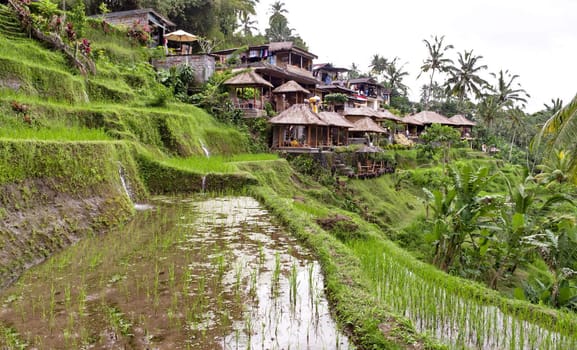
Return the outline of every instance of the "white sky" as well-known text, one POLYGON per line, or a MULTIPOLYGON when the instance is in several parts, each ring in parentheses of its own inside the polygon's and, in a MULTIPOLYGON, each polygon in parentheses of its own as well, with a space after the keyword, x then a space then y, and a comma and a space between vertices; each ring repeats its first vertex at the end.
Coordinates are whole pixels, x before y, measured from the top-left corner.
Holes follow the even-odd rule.
MULTIPOLYGON (((533 113, 540 110, 554 98, 561 98, 566 105, 577 93, 577 0, 486 0, 482 1, 460 0, 364 0, 284 0, 289 25, 305 40, 311 52, 320 57, 315 63, 331 63, 348 69, 354 61, 363 73, 368 71, 371 58, 375 53, 390 59, 398 56, 409 74, 403 81, 410 88, 409 96, 412 101, 418 101, 420 88, 423 84, 428 83, 428 75, 424 74, 417 80, 422 62, 429 54, 422 39, 432 40, 431 35, 445 35, 444 43, 455 45, 449 57, 456 61, 458 52, 474 49, 474 54, 484 56, 480 63, 488 65, 486 80, 495 83, 488 73, 507 69, 512 73, 521 76, 516 81, 531 95, 525 111, 533 113)), ((274 0, 260 0, 257 9, 258 26, 263 34, 268 25, 269 9, 274 0)))

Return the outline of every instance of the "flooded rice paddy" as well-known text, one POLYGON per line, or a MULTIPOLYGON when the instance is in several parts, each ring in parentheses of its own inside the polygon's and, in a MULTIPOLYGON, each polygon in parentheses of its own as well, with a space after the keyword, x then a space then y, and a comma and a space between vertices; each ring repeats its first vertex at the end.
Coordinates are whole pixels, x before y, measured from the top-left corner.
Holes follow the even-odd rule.
POLYGON ((119 349, 352 349, 346 336, 339 331, 330 314, 319 264, 289 234, 271 221, 270 214, 250 197, 232 197, 204 199, 157 198, 152 209, 137 212, 135 219, 120 230, 84 240, 28 272, 13 286, 2 293, 0 345, 4 347, 43 349, 85 349, 96 348, 119 349))
POLYGON ((569 325, 563 325, 562 318, 557 325, 550 324, 548 329, 520 318, 530 319, 532 315, 528 314, 515 317, 505 312, 497 306, 489 305, 484 301, 462 295, 449 291, 443 286, 419 276, 400 264, 394 257, 384 251, 360 242, 354 248, 363 258, 362 264, 374 280, 378 297, 395 311, 411 320, 419 332, 425 332, 447 344, 452 348, 465 349, 486 349, 490 350, 511 349, 527 350, 538 349, 577 349, 577 337, 569 332, 569 325), (557 329, 563 332, 557 332, 550 329, 557 329))

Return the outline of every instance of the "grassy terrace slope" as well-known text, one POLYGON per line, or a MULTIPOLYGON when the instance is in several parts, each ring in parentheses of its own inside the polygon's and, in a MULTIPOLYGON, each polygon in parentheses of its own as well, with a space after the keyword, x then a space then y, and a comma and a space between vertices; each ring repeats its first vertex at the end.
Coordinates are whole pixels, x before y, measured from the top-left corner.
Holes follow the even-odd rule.
POLYGON ((177 156, 204 156, 203 146, 214 154, 228 155, 247 152, 250 144, 246 135, 217 121, 204 111, 193 106, 172 102, 169 91, 155 80, 155 73, 147 63, 147 50, 128 42, 126 34, 114 30, 105 34, 88 23, 84 34, 91 40, 97 69, 97 75, 81 76, 67 61, 61 53, 49 50, 20 31, 17 22, 4 5, 0 5, 0 200, 0 230, 2 249, 0 261, 0 285, 6 285, 25 269, 87 235, 99 233, 128 219, 133 210, 120 180, 121 171, 130 183, 133 200, 147 199, 148 193, 197 192, 201 190, 202 177, 207 175, 207 184, 214 190, 225 188, 234 182, 238 187, 252 180, 245 174, 219 175, 219 171, 183 170, 169 161, 177 156))
POLYGON ((435 347, 424 338, 417 337, 410 323, 419 331, 433 336, 454 348, 522 349, 527 348, 551 349, 556 348, 575 348, 577 323, 574 315, 519 301, 511 300, 479 284, 448 275, 427 264, 421 262, 389 240, 383 227, 410 222, 410 218, 423 212, 423 204, 407 190, 394 191, 396 177, 384 177, 374 180, 355 180, 333 192, 292 172, 289 166, 276 163, 247 163, 241 168, 253 173, 261 185, 253 189, 255 194, 321 258, 327 277, 327 287, 339 318, 351 330, 357 344, 368 347, 377 343, 377 348, 388 348, 393 343, 411 342, 424 347, 435 347), (322 228, 319 221, 336 215, 350 217, 350 222, 327 229, 322 228), (379 222, 380 227, 368 221, 379 222))

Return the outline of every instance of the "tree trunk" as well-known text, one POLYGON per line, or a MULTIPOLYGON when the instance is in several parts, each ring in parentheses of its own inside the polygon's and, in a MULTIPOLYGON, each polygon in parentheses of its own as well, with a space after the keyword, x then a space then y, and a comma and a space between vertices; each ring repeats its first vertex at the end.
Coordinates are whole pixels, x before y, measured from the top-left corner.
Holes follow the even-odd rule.
POLYGON ((516 136, 516 128, 513 129, 513 134, 510 146, 510 148, 508 160, 511 161, 512 154, 512 150, 516 136))

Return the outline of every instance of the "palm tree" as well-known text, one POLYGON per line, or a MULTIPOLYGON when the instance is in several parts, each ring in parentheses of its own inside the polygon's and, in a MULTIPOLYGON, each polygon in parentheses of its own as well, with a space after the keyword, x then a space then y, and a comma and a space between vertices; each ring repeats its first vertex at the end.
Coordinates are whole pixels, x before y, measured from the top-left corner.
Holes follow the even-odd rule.
POLYGON ((353 79, 358 78, 362 75, 361 74, 357 65, 353 62, 351 65, 351 67, 348 72, 347 75, 348 75, 348 79, 353 79))
POLYGON ((407 86, 401 82, 405 76, 408 76, 408 72, 404 71, 403 72, 404 64, 398 68, 397 66, 398 57, 395 57, 386 67, 384 73, 385 77, 387 80, 387 86, 391 89, 393 94, 400 95, 406 95, 407 86))
POLYGON ((472 50, 467 52, 465 49, 464 54, 458 53, 458 67, 453 66, 448 68, 450 76, 446 83, 447 90, 449 94, 457 96, 461 105, 470 93, 472 93, 477 97, 482 95, 482 89, 489 84, 482 78, 478 75, 481 71, 487 69, 487 65, 480 65, 479 62, 483 57, 483 56, 474 55, 472 50))
POLYGON ((516 103, 521 102, 523 107, 527 100, 526 98, 531 97, 528 93, 517 84, 520 88, 514 89, 512 86, 514 82, 520 76, 516 75, 512 75, 507 69, 504 73, 501 69, 498 74, 490 73, 490 74, 497 79, 497 83, 496 87, 491 87, 490 90, 495 93, 498 99, 498 103, 503 107, 513 107, 516 103))
POLYGON ((551 106, 547 105, 549 104, 544 104, 545 110, 547 114, 553 115, 559 111, 563 106, 563 102, 561 99, 557 98, 558 99, 551 99, 551 106))
POLYGON ((553 153, 553 157, 545 161, 545 163, 537 166, 540 172, 534 177, 538 182, 548 188, 555 185, 567 183, 571 177, 572 167, 571 161, 572 157, 571 152, 567 151, 559 150, 554 152, 553 153))
POLYGON ((265 31, 265 35, 269 41, 287 41, 292 39, 294 30, 288 26, 288 20, 285 15, 288 11, 283 7, 285 7, 285 3, 281 1, 276 1, 271 5, 270 10, 271 15, 269 18, 269 27, 265 31))
POLYGON ((378 54, 375 54, 372 59, 370 66, 371 68, 371 72, 376 73, 374 74, 379 75, 383 73, 387 68, 389 64, 389 60, 383 57, 378 54))
POLYGON ((443 45, 444 36, 439 37, 435 36, 433 38, 434 42, 432 43, 425 39, 423 41, 428 49, 429 57, 423 61, 423 65, 421 67, 421 73, 416 77, 419 78, 421 74, 431 71, 430 77, 429 90, 428 94, 426 95, 425 106, 425 110, 428 109, 429 100, 432 94, 433 82, 435 71, 446 72, 453 63, 451 59, 443 57, 444 53, 453 48, 453 45, 443 45))
POLYGON ((285 9, 285 3, 281 1, 277 1, 270 5, 269 11, 271 14, 271 18, 270 16, 269 22, 275 17, 281 16, 285 17, 284 14, 288 14, 288 10, 285 9))
POLYGON ((541 143, 545 145, 545 158, 553 158, 555 150, 566 150, 572 153, 571 162, 572 176, 573 180, 577 180, 577 156, 575 141, 577 138, 577 94, 571 102, 559 110, 550 118, 547 121, 536 136, 532 144, 532 149, 539 150, 541 143))
POLYGON ((240 17, 239 17, 243 35, 246 37, 251 37, 252 35, 252 31, 258 29, 255 25, 257 22, 254 20, 252 20, 250 13, 244 11, 240 13, 240 17))
POLYGON ((510 145, 509 158, 510 162, 512 155, 512 151, 514 143, 515 143, 518 132, 524 128, 526 124, 525 121, 527 116, 525 112, 518 107, 508 110, 506 113, 511 124, 510 125, 513 132, 510 145))

